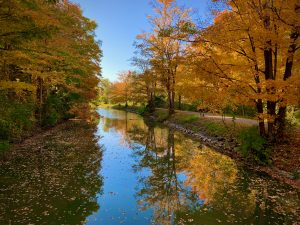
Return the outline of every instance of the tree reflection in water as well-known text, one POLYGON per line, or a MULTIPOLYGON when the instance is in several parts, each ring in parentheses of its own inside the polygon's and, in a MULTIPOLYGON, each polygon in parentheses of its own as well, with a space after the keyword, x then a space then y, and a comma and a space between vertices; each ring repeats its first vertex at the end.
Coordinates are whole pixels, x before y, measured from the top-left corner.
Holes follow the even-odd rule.
POLYGON ((102 178, 99 174, 102 156, 102 152, 97 145, 97 141, 94 137, 94 129, 84 124, 67 123, 61 126, 59 130, 51 133, 36 140, 30 140, 12 151, 7 160, 1 162, 0 169, 0 224, 15 224, 19 225, 28 224, 44 224, 48 225, 69 224, 84 224, 87 217, 100 208, 96 200, 96 195, 101 189, 103 183, 102 178))
POLYGON ((136 193, 137 203, 143 211, 149 209, 153 211, 152 223, 165 225, 170 224, 239 224, 243 225, 252 224, 297 224, 299 211, 299 193, 295 190, 284 186, 275 181, 261 175, 245 170, 228 157, 221 154, 179 133, 164 127, 160 127, 145 121, 140 117, 134 114, 117 111, 112 111, 117 114, 104 120, 104 126, 107 131, 111 129, 119 133, 122 137, 121 143, 132 149, 134 160, 133 170, 139 175, 139 182, 136 193))
POLYGON ((174 221, 175 212, 180 211, 187 205, 191 204, 191 201, 197 200, 196 196, 191 191, 191 189, 186 187, 183 180, 179 178, 178 161, 176 158, 175 135, 174 130, 170 130, 165 128, 155 128, 149 122, 146 130, 136 126, 128 132, 129 138, 131 141, 131 147, 134 151, 134 155, 137 160, 137 164, 133 166, 136 172, 144 170, 146 168, 150 171, 150 175, 144 176, 140 178, 141 188, 138 190, 137 195, 138 202, 142 210, 153 209, 153 215, 152 222, 155 224, 172 224, 174 221), (147 137, 141 140, 140 137, 147 137), (145 145, 140 145, 141 142, 145 145))
POLYGON ((292 224, 298 220, 297 213, 299 209, 299 199, 297 191, 282 186, 275 182, 264 177, 253 174, 240 167, 230 158, 192 140, 187 138, 171 129, 155 127, 147 121, 145 125, 132 124, 127 130, 124 138, 134 151, 136 162, 134 168, 136 172, 147 169, 151 173, 145 173, 139 180, 141 186, 137 193, 137 198, 142 210, 153 209, 153 224, 214 224, 218 223, 225 224, 292 224))

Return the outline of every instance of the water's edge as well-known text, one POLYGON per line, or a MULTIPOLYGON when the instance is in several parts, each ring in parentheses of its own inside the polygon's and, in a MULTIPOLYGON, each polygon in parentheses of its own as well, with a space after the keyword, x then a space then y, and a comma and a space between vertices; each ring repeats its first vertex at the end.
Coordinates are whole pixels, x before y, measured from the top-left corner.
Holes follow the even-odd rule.
POLYGON ((228 143, 225 142, 223 137, 211 137, 201 132, 196 132, 181 124, 176 123, 173 121, 169 121, 168 119, 163 122, 159 122, 155 116, 148 114, 142 115, 134 109, 127 108, 119 109, 128 112, 137 114, 141 116, 146 120, 149 120, 156 123, 160 124, 165 125, 170 128, 180 132, 202 143, 227 156, 228 156, 234 160, 239 164, 255 172, 264 174, 284 184, 286 184, 300 191, 300 180, 294 180, 291 172, 285 171, 273 166, 266 166, 260 165, 252 161, 250 161, 242 157, 236 150, 239 145, 235 139, 228 143))

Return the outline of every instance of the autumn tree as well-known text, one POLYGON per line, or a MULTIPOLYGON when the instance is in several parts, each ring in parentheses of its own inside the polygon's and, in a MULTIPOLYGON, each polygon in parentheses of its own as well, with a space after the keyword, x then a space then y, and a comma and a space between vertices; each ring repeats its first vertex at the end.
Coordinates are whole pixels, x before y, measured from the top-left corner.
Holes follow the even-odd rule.
POLYGON ((109 96, 113 103, 125 103, 126 108, 132 96, 131 93, 131 85, 133 74, 133 72, 131 71, 126 71, 124 72, 119 73, 118 78, 118 80, 112 83, 109 93, 109 96))
POLYGON ((175 26, 184 26, 190 19, 189 14, 189 10, 182 9, 176 5, 174 0, 158 0, 155 8, 156 16, 152 17, 148 17, 152 26, 152 32, 148 33, 144 33, 138 36, 139 43, 138 47, 140 48, 150 56, 150 62, 157 76, 157 78, 164 88, 167 94, 168 100, 169 113, 172 114, 175 112, 175 89, 178 65, 183 62, 183 57, 185 54, 185 44, 179 39, 171 38, 163 34, 171 27, 175 26))
POLYGON ((104 79, 104 78, 100 80, 99 89, 100 89, 99 91, 100 97, 100 101, 105 103, 106 105, 109 101, 109 92, 111 87, 111 83, 108 79, 104 79))
POLYGON ((206 28, 193 33, 187 29, 183 30, 175 26, 171 29, 181 33, 189 32, 194 34, 193 40, 187 39, 194 44, 190 51, 193 56, 192 61, 195 78, 202 88, 203 84, 205 88, 213 87, 216 99, 228 96, 229 103, 249 105, 255 104, 258 115, 260 132, 262 136, 268 137, 270 141, 275 141, 276 136, 281 136, 285 125, 286 109, 287 105, 297 105, 299 101, 298 89, 299 85, 299 51, 299 12, 299 1, 285 1, 267 0, 263 1, 253 0, 249 1, 239 0, 221 1, 227 5, 226 10, 215 11, 216 17, 214 23, 206 28), (265 119, 268 126, 266 130, 265 119))
POLYGON ((139 81, 135 83, 136 89, 135 93, 140 93, 140 98, 144 96, 145 94, 147 106, 147 110, 151 113, 155 111, 155 97, 158 85, 157 76, 150 62, 150 58, 147 57, 147 52, 143 52, 143 50, 141 50, 140 55, 137 56, 132 59, 132 65, 134 65, 138 70, 138 77, 136 77, 137 81, 139 81))
MULTIPOLYGON (((53 125, 60 120, 72 116, 79 116, 86 119, 90 107, 89 103, 97 94, 97 85, 99 80, 101 51, 99 47, 99 43, 95 41, 94 31, 97 26, 94 22, 83 16, 79 6, 67 1, 49 1, 43 0, 23 1, 9 0, 0 2, 0 78, 0 93, 2 102, 14 102, 22 107, 30 103, 34 105, 32 115, 21 118, 32 123, 36 121, 42 125, 53 125)), ((9 116, 8 109, 2 108, 0 114, 9 116)), ((16 120, 9 123, 13 125, 16 120)), ((14 105, 10 110, 14 111, 14 105)))
POLYGON ((211 35, 208 39, 216 43, 223 52, 231 55, 236 59, 236 63, 232 63, 233 60, 227 60, 228 65, 222 66, 223 70, 226 74, 226 80, 235 79, 234 83, 247 83, 248 88, 243 85, 246 95, 255 102, 260 120, 260 129, 261 135, 265 135, 264 119, 268 120, 268 137, 274 141, 276 132, 278 135, 284 128, 284 122, 286 115, 286 106, 289 105, 297 104, 297 87, 299 87, 299 76, 296 76, 300 68, 293 64, 299 60, 299 54, 296 53, 299 46, 300 19, 299 1, 278 1, 274 0, 258 1, 247 1, 236 0, 226 2, 232 10, 223 12, 219 15, 215 24, 212 28, 207 30, 208 34, 214 35, 214 40, 211 35), (223 34, 221 39, 221 33, 216 33, 222 28, 223 34), (228 73, 229 69, 233 72, 228 73), (216 36, 220 38, 216 40, 216 36))

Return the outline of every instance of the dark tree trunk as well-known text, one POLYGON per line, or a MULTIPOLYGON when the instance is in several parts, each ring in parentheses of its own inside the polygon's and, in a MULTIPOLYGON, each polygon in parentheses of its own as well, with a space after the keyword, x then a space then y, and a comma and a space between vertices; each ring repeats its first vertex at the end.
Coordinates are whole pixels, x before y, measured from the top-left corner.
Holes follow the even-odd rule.
MULTIPOLYGON (((296 27, 294 27, 290 36, 291 42, 290 47, 289 45, 288 53, 286 61, 285 70, 283 80, 285 81, 291 77, 292 73, 293 63, 294 59, 294 55, 297 49, 297 45, 296 42, 299 37, 300 33, 300 27, 298 26, 296 27)), ((276 124, 277 122, 278 129, 277 136, 280 138, 282 138, 285 130, 286 128, 286 111, 287 107, 285 103, 283 102, 279 108, 277 119, 276 124)))
POLYGON ((152 93, 151 91, 149 98, 147 108, 148 106, 148 111, 151 113, 153 113, 155 110, 154 95, 153 91, 152 93))
POLYGON ((175 108, 174 99, 175 93, 174 95, 173 81, 171 81, 172 79, 172 77, 168 77, 167 84, 166 84, 168 99, 168 105, 169 115, 171 115, 175 113, 175 108))
POLYGON ((170 85, 170 93, 169 108, 169 115, 171 115, 175 113, 175 75, 174 73, 176 72, 172 72, 171 74, 170 85))
POLYGON ((182 99, 181 95, 178 95, 178 109, 181 110, 181 99, 182 99))
MULTIPOLYGON (((271 41, 268 41, 267 43, 268 47, 264 50, 265 66, 265 80, 274 80, 273 67, 273 55, 271 47, 271 41)), ((268 136, 271 140, 272 139, 274 138, 275 126, 274 128, 275 122, 274 124, 276 113, 276 103, 272 101, 268 100, 267 103, 268 124, 268 136)), ((274 88, 272 87, 267 87, 267 93, 270 95, 272 95, 274 90, 274 88)))
MULTIPOLYGON (((265 79, 266 81, 271 80, 275 80, 273 68, 273 58, 272 43, 271 39, 266 42, 266 46, 264 50, 265 70, 265 79)), ((276 102, 269 100, 267 100, 267 104, 268 124, 268 138, 272 141, 274 141, 275 135, 275 129, 276 109, 276 102)), ((264 25, 267 30, 270 30, 271 22, 270 16, 266 15, 264 19, 264 25)), ((272 86, 270 87, 267 86, 266 90, 269 96, 275 94, 275 87, 272 86)), ((270 7, 269 2, 267 2, 264 7, 266 8, 270 7)))
POLYGON ((169 115, 171 115, 175 113, 174 97, 174 92, 172 91, 171 90, 168 94, 169 104, 169 115))
MULTIPOLYGON (((266 137, 266 131, 263 116, 262 118, 264 111, 264 107, 262 99, 258 99, 256 102, 257 113, 259 114, 258 121, 259 119, 259 128, 260 136, 262 137, 266 137)), ((262 91, 260 85, 259 68, 257 60, 255 58, 255 68, 256 74, 254 78, 257 85, 257 94, 260 94, 262 91)), ((252 51, 256 56, 256 50, 254 40, 252 36, 248 33, 248 35, 252 50, 252 51)))
POLYGON ((36 96, 38 104, 38 107, 36 111, 36 117, 39 122, 40 126, 42 123, 42 116, 43 100, 43 82, 42 78, 38 77, 40 78, 37 78, 37 87, 36 96))
MULTIPOLYGON (((259 117, 259 126, 260 136, 265 137, 266 135, 266 133, 264 121, 263 119, 259 117)), ((256 106, 258 114, 263 114, 263 104, 262 99, 258 99, 257 103, 256 101, 256 106)))

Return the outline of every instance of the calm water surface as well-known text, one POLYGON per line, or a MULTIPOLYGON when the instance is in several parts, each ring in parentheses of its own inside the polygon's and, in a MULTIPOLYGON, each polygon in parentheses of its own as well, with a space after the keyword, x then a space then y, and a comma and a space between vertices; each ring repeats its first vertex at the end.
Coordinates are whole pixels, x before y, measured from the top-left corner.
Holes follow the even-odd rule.
POLYGON ((98 109, 99 113, 102 117, 96 130, 79 125, 68 125, 59 132, 45 137, 37 143, 33 143, 17 149, 0 164, 0 224, 83 224, 92 225, 96 224, 111 225, 117 224, 136 225, 160 224, 164 225, 179 224, 199 225, 222 224, 299 224, 299 192, 261 175, 252 173, 240 167, 231 159, 175 131, 146 122, 138 115, 110 109, 98 109), (32 155, 33 150, 38 153, 32 155))

